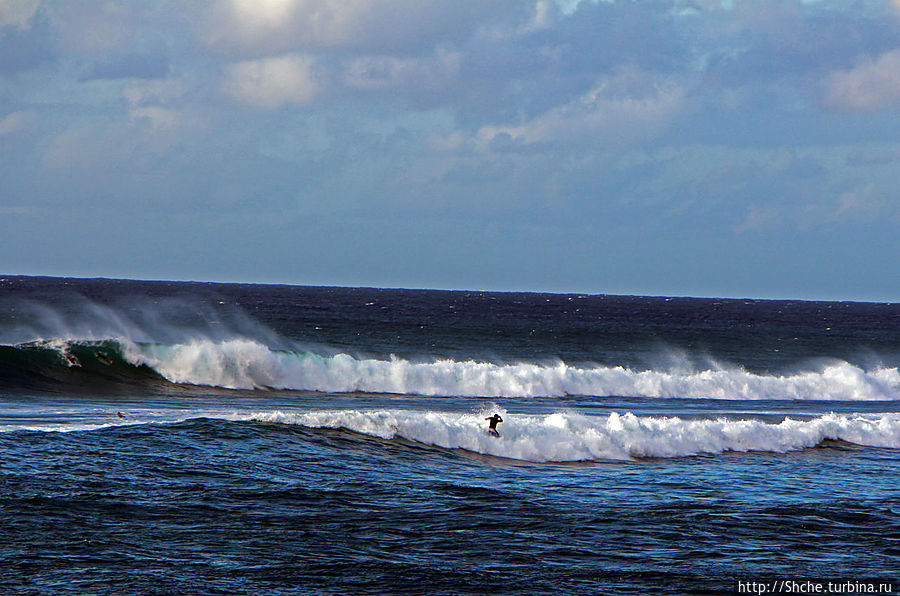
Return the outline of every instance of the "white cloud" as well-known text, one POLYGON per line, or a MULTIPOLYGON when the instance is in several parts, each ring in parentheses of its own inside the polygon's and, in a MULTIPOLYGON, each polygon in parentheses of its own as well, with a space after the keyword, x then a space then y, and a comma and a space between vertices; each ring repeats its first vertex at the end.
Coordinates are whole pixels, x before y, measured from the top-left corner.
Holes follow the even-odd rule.
POLYGON ((875 61, 867 61, 849 70, 838 71, 832 74, 827 81, 825 105, 833 109, 851 111, 877 111, 900 107, 900 48, 883 54, 875 61))
POLYGON ((443 40, 484 25, 491 15, 509 16, 508 8, 517 4, 509 1, 457 0, 451 3, 444 0, 217 0, 208 11, 201 33, 208 46, 228 54, 252 57, 280 54, 300 50, 306 51, 339 48, 363 49, 371 53, 388 53, 400 49, 420 49, 438 44, 443 40))
POLYGON ((685 92, 683 87, 668 79, 657 79, 632 69, 625 69, 614 75, 605 78, 591 90, 567 104, 555 108, 537 117, 518 125, 484 126, 478 131, 477 138, 480 145, 505 138, 526 144, 539 142, 591 138, 607 141, 626 141, 639 139, 666 126, 682 106, 685 92))
POLYGON ((434 151, 443 153, 444 152, 455 153, 464 147, 465 142, 465 138, 460 132, 456 131, 445 135, 439 134, 430 134, 426 139, 426 144, 428 148, 434 151))
MULTIPOLYGON (((567 16, 574 14, 578 10, 579 6, 585 0, 555 0, 561 12, 567 16)), ((596 4, 601 1, 606 2, 613 2, 616 0, 590 0, 591 4, 596 4)))
POLYGON ((548 28, 552 26, 554 22, 554 12, 550 3, 546 0, 537 0, 535 7, 535 13, 534 17, 529 25, 528 29, 536 31, 548 28))
POLYGON ((283 51, 301 45, 336 45, 348 41, 367 10, 368 3, 355 0, 336 2, 329 0, 225 0, 215 5, 207 32, 207 41, 216 46, 235 46, 239 48, 267 52, 283 51))
POLYGON ((17 111, 9 114, 0 120, 0 136, 2 136, 20 131, 31 125, 36 119, 36 113, 29 111, 17 111))
POLYGON ((37 10, 40 0, 0 0, 0 27, 7 26, 12 26, 26 29, 30 27, 34 16, 37 10))
POLYGON ((427 88, 432 89, 446 86, 458 76, 462 56, 458 53, 438 51, 433 57, 424 59, 410 58, 398 58, 386 56, 367 56, 354 59, 347 68, 344 79, 346 84, 350 87, 363 90, 378 91, 413 85, 420 89, 427 88))
POLYGON ((135 80, 126 85, 122 90, 123 97, 133 106, 138 106, 152 104, 165 104, 182 100, 188 89, 187 83, 176 79, 170 80, 135 80))
POLYGON ((129 3, 95 0, 82 0, 78 2, 59 2, 48 5, 48 12, 57 32, 59 45, 67 51, 90 56, 106 55, 132 44, 141 23, 141 11, 145 8, 139 3, 129 3))
POLYGON ((831 224, 866 223, 896 220, 900 219, 900 207, 895 206, 895 202, 886 200, 885 196, 874 183, 867 183, 817 201, 805 201, 794 203, 787 201, 765 204, 751 204, 739 225, 735 228, 735 232, 743 232, 782 228, 786 227, 798 230, 807 230, 831 224))
POLYGON ((884 215, 888 215, 885 211, 885 204, 878 195, 875 184, 870 183, 859 187, 854 188, 843 193, 837 198, 832 217, 836 220, 844 220, 848 219, 869 221, 884 215))
POLYGON ((130 110, 129 114, 131 119, 137 121, 145 121, 155 128, 174 128, 180 124, 182 118, 180 112, 175 110, 158 106, 147 106, 143 107, 136 107, 130 110))
POLYGON ((288 104, 304 105, 313 102, 320 90, 320 85, 317 81, 314 70, 314 60, 308 56, 291 54, 282 56, 241 62, 230 65, 227 70, 224 88, 227 93, 241 102, 259 108, 272 109, 288 104))
POLYGON ((182 112, 183 100, 188 88, 185 82, 175 79, 173 80, 139 80, 131 82, 122 89, 122 94, 129 105, 129 118, 133 121, 143 121, 158 129, 179 127, 188 124, 182 112))

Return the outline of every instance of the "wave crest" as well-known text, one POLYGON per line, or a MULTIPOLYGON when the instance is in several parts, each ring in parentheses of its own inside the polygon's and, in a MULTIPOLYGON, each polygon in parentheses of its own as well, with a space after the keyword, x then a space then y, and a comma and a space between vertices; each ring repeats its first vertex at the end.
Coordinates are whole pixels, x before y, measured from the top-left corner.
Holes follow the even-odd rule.
POLYGON ((560 361, 553 363, 498 363, 478 361, 438 360, 420 363, 397 357, 388 359, 358 358, 345 354, 325 356, 313 353, 271 350, 261 343, 246 338, 223 341, 198 340, 176 345, 132 345, 125 353, 136 364, 148 366, 172 382, 242 389, 268 388, 330 392, 353 392, 486 397, 522 397, 575 395, 674 398, 775 400, 900 400, 900 373, 897 368, 880 368, 868 371, 847 362, 835 361, 817 370, 799 372, 791 375, 760 375, 736 368, 723 368, 694 371, 633 370, 628 368, 599 366, 577 367, 560 361))

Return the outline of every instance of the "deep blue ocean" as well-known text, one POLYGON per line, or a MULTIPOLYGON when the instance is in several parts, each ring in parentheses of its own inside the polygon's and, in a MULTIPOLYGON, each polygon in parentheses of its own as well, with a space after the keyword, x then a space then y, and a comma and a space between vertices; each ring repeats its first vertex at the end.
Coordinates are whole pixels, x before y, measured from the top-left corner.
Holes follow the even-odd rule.
POLYGON ((0 593, 89 595, 486 594, 737 594, 746 581, 820 579, 892 582, 897 594, 900 564, 900 304, 845 303, 401 290, 5 277, 0 289, 0 593), (489 434, 485 417, 501 414, 498 438, 489 434))

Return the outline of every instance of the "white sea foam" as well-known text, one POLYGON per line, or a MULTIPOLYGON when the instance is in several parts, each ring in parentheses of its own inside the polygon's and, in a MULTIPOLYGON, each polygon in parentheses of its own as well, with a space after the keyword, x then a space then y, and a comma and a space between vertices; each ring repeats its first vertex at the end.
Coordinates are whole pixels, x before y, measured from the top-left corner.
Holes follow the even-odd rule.
POLYGON ((900 370, 886 367, 867 370, 843 361, 834 361, 819 368, 788 375, 762 375, 735 368, 719 368, 703 370, 634 370, 629 368, 600 366, 578 367, 562 363, 505 363, 447 360, 416 362, 396 357, 388 359, 356 358, 347 354, 324 356, 307 352, 276 351, 257 341, 249 339, 212 340, 200 339, 173 345, 124 343, 125 356, 135 364, 148 365, 172 382, 243 389, 268 388, 339 392, 356 392, 459 396, 514 397, 579 395, 680 398, 807 400, 900 400, 900 370))
POLYGON ((499 425, 501 438, 494 438, 486 432, 485 415, 498 410, 468 414, 395 410, 362 411, 358 410, 319 411, 303 413, 275 412, 256 413, 252 417, 262 421, 298 425, 310 428, 340 428, 385 439, 399 437, 420 443, 452 449, 462 449, 488 455, 535 462, 626 460, 638 457, 674 457, 704 454, 757 451, 782 453, 816 446, 828 439, 844 441, 864 446, 900 448, 900 414, 852 415, 829 414, 808 420, 786 419, 777 424, 755 419, 731 420, 723 419, 684 419, 676 417, 652 417, 613 413, 607 416, 588 416, 570 413, 557 413, 546 415, 511 415, 501 409, 504 422, 499 425))

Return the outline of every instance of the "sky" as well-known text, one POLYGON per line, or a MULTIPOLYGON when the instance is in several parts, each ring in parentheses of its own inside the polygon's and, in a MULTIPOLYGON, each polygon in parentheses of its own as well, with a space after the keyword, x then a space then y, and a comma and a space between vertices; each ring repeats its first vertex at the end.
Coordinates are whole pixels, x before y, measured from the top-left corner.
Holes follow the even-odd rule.
POLYGON ((0 273, 11 274, 360 286, 881 301, 900 302, 900 0, 158 0, 0 0, 0 273))

